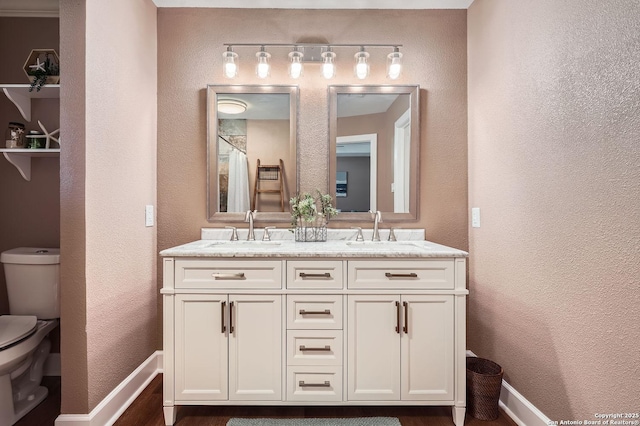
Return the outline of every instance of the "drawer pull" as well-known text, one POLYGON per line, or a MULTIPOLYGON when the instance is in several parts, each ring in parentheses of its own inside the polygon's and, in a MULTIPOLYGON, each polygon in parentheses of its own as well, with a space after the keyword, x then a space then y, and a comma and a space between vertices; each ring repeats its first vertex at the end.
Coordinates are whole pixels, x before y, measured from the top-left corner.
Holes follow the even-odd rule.
POLYGON ((327 272, 328 273, 311 273, 299 272, 299 277, 303 279, 314 279, 320 278, 327 279, 331 279, 331 274, 327 272))
POLYGON ((408 302, 404 301, 403 300, 404 314, 404 321, 403 330, 405 334, 408 334, 408 320, 409 322, 408 313, 408 302))
POLYGON ((246 279, 244 273, 240 272, 241 273, 234 273, 236 274, 228 273, 229 274, 221 273, 216 273, 212 274, 212 278, 213 276, 215 280, 242 280, 246 279))
POLYGON ((407 274, 391 273, 387 272, 386 274, 385 272, 385 276, 390 279, 399 278, 416 278, 418 277, 417 273, 405 273, 407 274))
POLYGON ((324 381, 324 383, 306 383, 303 381, 299 381, 299 387, 331 387, 331 385, 329 381, 324 381))
POLYGON ((224 334, 226 330, 225 323, 225 311, 226 301, 222 301, 221 304, 221 333, 223 333, 224 334))
POLYGON ((331 311, 328 309, 326 309, 322 311, 307 311, 303 309, 302 308, 299 312, 300 315, 331 315, 331 311))
POLYGON ((331 347, 328 345, 323 346, 325 347, 306 347, 305 345, 301 345, 298 349, 302 352, 309 351, 331 351, 331 347))

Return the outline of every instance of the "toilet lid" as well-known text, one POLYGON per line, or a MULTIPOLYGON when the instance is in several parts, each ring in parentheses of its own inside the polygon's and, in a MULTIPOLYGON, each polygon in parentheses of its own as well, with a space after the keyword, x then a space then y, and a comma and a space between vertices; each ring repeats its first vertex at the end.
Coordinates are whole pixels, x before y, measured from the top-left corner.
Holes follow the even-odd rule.
POLYGON ((7 315, 2 315, 0 318, 0 351, 27 337, 36 331, 37 327, 37 316, 7 315))

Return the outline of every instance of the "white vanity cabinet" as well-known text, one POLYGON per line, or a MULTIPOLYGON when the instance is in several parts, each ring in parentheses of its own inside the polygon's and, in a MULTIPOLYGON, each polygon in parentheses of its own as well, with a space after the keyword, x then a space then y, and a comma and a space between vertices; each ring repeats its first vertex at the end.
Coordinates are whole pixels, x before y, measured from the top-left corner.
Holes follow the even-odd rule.
POLYGON ((466 253, 441 246, 439 253, 420 256, 418 250, 406 249, 409 253, 367 257, 344 243, 332 254, 331 243, 303 243, 285 242, 265 248, 263 256, 254 249, 229 253, 202 242, 206 256, 187 245, 163 251, 163 320, 164 354, 163 401, 166 425, 173 425, 178 405, 446 405, 452 407, 454 424, 463 426, 466 402, 465 323, 466 295, 466 253), (321 256, 309 251, 315 244, 321 256))
POLYGON ((453 295, 348 295, 348 399, 352 401, 449 401, 454 399, 454 322, 453 295))
POLYGON ((175 298, 175 351, 175 400, 181 402, 225 400, 281 400, 281 299, 280 295, 239 295, 177 294, 175 298))

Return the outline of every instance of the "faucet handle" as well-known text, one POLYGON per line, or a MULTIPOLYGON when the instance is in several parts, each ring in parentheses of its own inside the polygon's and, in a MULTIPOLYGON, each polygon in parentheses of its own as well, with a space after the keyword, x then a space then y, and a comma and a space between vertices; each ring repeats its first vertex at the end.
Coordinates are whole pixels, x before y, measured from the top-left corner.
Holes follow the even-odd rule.
POLYGON ((362 232, 362 228, 360 227, 351 227, 351 229, 355 229, 358 231, 357 234, 356 241, 364 241, 363 235, 362 232))
POLYGON ((231 236, 230 241, 238 241, 238 239, 237 228, 233 226, 225 226, 226 229, 232 229, 232 233, 231 236))
POLYGON ((397 239, 394 231, 396 228, 391 227, 389 231, 389 234, 388 241, 392 241, 393 242, 397 241, 397 239))
POLYGON ((264 226, 264 231, 262 241, 270 241, 270 235, 269 231, 270 229, 274 229, 277 227, 273 226, 266 226, 265 228, 264 226))

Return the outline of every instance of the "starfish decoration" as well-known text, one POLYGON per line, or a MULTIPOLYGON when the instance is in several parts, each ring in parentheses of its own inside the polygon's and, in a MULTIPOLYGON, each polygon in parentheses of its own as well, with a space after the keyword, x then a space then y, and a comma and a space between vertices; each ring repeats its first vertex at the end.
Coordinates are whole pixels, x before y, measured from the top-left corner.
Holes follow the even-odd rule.
POLYGON ((45 149, 49 149, 50 147, 50 141, 52 140, 60 144, 59 136, 58 138, 52 136, 56 134, 61 130, 57 129, 49 133, 39 119, 38 123, 43 132, 43 133, 46 138, 46 142, 45 149))
POLYGON ((40 58, 36 58, 36 64, 28 66, 35 71, 41 70, 42 72, 46 71, 45 68, 46 63, 44 62, 41 63, 39 59, 40 58))

